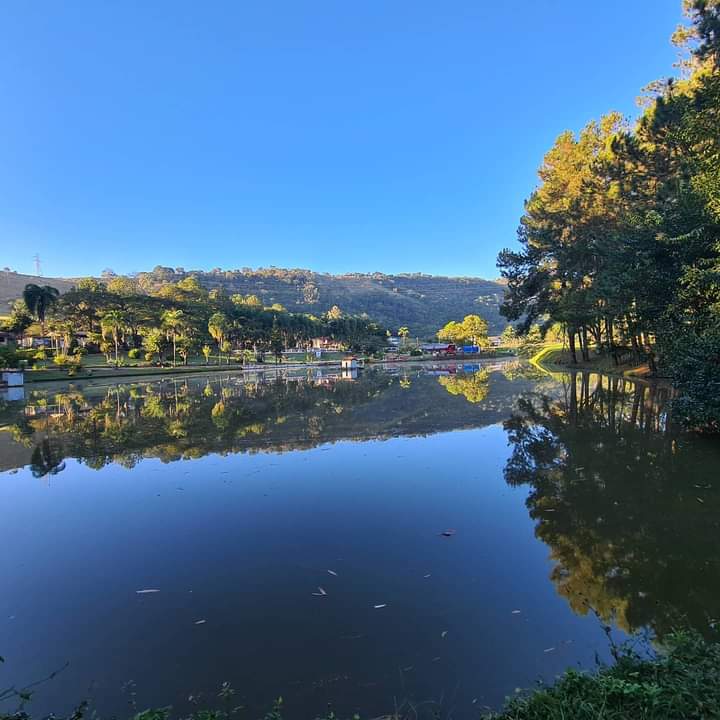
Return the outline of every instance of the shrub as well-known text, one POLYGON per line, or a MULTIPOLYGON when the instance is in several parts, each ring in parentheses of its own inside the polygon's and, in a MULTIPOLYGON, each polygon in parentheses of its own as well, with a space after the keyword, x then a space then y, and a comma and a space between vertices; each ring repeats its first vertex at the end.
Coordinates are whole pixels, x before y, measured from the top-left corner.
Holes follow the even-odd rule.
POLYGON ((650 720, 673 720, 677 718, 708 718, 720 716, 720 684, 717 679, 720 666, 720 644, 708 644, 696 633, 682 632, 668 637, 658 657, 652 658, 642 657, 628 649, 614 649, 616 664, 603 668, 595 675, 573 669, 568 671, 552 686, 538 688, 526 696, 510 700, 502 713, 489 716, 495 720, 593 720, 601 718, 609 720, 639 719, 650 720))
POLYGON ((132 360, 135 360, 141 357, 141 353, 140 349, 136 348, 133 348, 128 351, 128 358, 132 360))
POLYGON ((76 369, 80 367, 81 363, 81 356, 61 355, 56 355, 53 359, 53 363, 57 366, 70 369, 71 368, 76 369))
POLYGON ((18 352, 9 348, 0 348, 0 368, 20 368, 21 355, 18 352))

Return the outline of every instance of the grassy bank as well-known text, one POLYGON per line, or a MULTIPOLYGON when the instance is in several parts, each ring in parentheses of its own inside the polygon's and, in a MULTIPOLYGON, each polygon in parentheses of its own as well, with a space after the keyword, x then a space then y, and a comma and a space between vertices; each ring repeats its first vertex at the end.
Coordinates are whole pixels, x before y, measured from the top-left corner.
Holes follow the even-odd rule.
POLYGON ((579 358, 577 363, 573 363, 570 352, 561 345, 551 345, 543 348, 530 358, 530 362, 542 368, 555 371, 561 370, 588 370, 610 375, 639 378, 651 378, 652 374, 647 363, 638 364, 634 363, 625 363, 615 364, 612 357, 605 354, 599 355, 592 355, 589 361, 585 361, 579 358))
MULTIPOLYGON (((652 658, 638 654, 632 650, 614 648, 615 664, 601 668, 593 674, 573 669, 567 671, 552 685, 538 687, 509 700, 501 712, 478 716, 487 720, 705 720, 720 717, 720 644, 706 642, 698 634, 681 632, 668 637, 660 653, 652 658)), ((134 715, 134 720, 165 720, 182 717, 186 720, 230 720, 250 717, 246 710, 236 704, 235 691, 225 682, 218 694, 218 702, 227 709, 206 709, 182 716, 169 708, 149 709, 134 715)), ((17 703, 17 709, 0 711, 0 720, 33 720, 29 708, 33 692, 28 689, 10 689, 0 692, 0 701, 17 703)), ((441 720, 450 716, 442 707, 432 703, 421 704, 430 709, 418 715, 418 706, 406 701, 401 707, 408 709, 383 715, 381 720, 420 720, 425 717, 441 720)), ((265 720, 279 720, 298 717, 291 707, 284 708, 282 700, 278 700, 273 708, 264 716, 265 720)), ((85 717, 97 717, 84 700, 67 720, 81 720, 85 717)), ((322 716, 327 720, 338 720, 333 713, 322 716)))
POLYGON ((720 645, 703 641, 699 636, 688 633, 679 633, 667 638, 663 653, 653 659, 643 658, 629 650, 616 653, 617 662, 593 675, 570 669, 551 686, 541 687, 526 695, 510 700, 503 712, 486 717, 497 720, 677 720, 681 718, 701 720, 720 717, 720 645))

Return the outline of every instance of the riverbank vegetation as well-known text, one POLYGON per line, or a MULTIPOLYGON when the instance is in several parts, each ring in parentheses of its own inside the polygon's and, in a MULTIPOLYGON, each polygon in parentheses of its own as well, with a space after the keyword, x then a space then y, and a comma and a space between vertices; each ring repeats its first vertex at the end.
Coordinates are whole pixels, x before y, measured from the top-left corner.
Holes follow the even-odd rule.
POLYGON ((717 681, 717 673, 720 666, 720 645, 705 642, 697 635, 690 633, 675 633, 667 638, 663 652, 654 658, 643 657, 630 649, 615 649, 615 664, 601 669, 594 675, 570 669, 554 684, 510 700, 502 713, 487 716, 487 720, 568 720, 674 720, 678 718, 693 718, 699 720, 716 717, 720 714, 720 685, 717 681))
POLYGON ((518 233, 522 250, 504 250, 497 261, 508 286, 502 313, 525 333, 538 322, 542 332, 557 322, 563 328, 571 362, 589 361, 592 352, 603 352, 617 366, 630 353, 638 364, 646 362, 651 372, 670 375, 681 394, 677 402, 689 426, 720 431, 720 178, 720 4, 706 0, 686 0, 685 8, 691 23, 678 29, 673 39, 685 51, 681 77, 651 85, 644 100, 647 107, 633 127, 615 112, 589 123, 577 136, 567 131, 559 136, 539 170, 540 184, 527 202, 518 233))

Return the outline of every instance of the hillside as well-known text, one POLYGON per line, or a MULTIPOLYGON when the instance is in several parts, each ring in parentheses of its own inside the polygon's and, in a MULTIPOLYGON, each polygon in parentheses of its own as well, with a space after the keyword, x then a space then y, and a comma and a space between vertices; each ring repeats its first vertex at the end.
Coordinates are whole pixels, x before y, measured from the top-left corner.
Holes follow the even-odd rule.
POLYGON ((41 285, 50 285, 56 288, 62 293, 72 288, 76 281, 74 279, 56 278, 48 278, 22 274, 3 270, 0 273, 0 316, 8 314, 12 304, 19 296, 20 298, 27 283, 35 283, 41 285))
MULTIPOLYGON (((492 334, 499 333, 507 323, 498 315, 504 287, 497 282, 469 277, 455 278, 417 274, 386 275, 381 273, 332 275, 297 269, 248 269, 226 271, 218 269, 209 272, 193 271, 158 266, 153 271, 137 273, 137 278, 142 288, 150 292, 169 282, 176 282, 191 275, 195 276, 203 286, 209 289, 223 287, 228 294, 258 295, 265 305, 280 303, 291 311, 320 315, 336 304, 346 313, 367 315, 395 331, 401 326, 408 326, 413 336, 430 337, 445 323, 471 313, 479 314, 487 320, 492 334)), ((34 282, 53 285, 63 292, 72 285, 73 279, 42 278, 3 272, 0 276, 0 314, 7 311, 10 303, 21 294, 25 283, 34 282)))
POLYGON ((508 323, 498 315, 504 287, 497 282, 469 277, 455 278, 417 274, 386 275, 381 273, 332 275, 300 269, 248 269, 225 271, 218 269, 209 272, 191 272, 178 269, 156 267, 151 273, 138 273, 138 279, 143 287, 151 289, 163 283, 179 280, 189 275, 195 275, 202 285, 210 289, 222 286, 229 293, 254 294, 260 297, 265 305, 280 303, 290 311, 311 313, 319 315, 335 305, 350 314, 367 313, 370 317, 395 331, 401 326, 409 326, 412 335, 431 336, 445 323, 471 313, 479 314, 488 321, 491 333, 499 333, 508 323))

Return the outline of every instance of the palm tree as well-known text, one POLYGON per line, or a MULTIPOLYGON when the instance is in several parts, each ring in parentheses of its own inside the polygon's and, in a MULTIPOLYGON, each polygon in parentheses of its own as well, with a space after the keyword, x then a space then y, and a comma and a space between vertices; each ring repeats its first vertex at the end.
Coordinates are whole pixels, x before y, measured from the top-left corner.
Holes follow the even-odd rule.
POLYGON ((403 347, 407 346, 407 339, 409 335, 409 328, 405 326, 399 328, 398 335, 402 340, 403 347))
POLYGON ((119 345, 120 335, 127 325, 127 320, 123 312, 116 310, 109 310, 101 317, 101 328, 103 337, 111 336, 113 340, 115 348, 115 365, 118 366, 119 360, 119 345))
POLYGON ((186 324, 183 311, 178 309, 165 311, 162 315, 161 322, 162 326, 171 336, 173 347, 173 366, 176 366, 176 343, 177 337, 186 326, 186 324))
POLYGON ((66 465, 63 459, 63 447, 58 443, 53 441, 51 442, 49 438, 45 438, 35 447, 32 454, 30 467, 32 474, 35 478, 41 478, 48 475, 55 475, 64 470, 66 465))
POLYGON ((219 353, 218 364, 220 364, 220 359, 221 347, 228 331, 229 327, 227 317, 223 314, 219 312, 215 312, 210 318, 208 322, 208 331, 217 344, 219 353))
POLYGON ((45 333, 45 320, 47 312, 51 307, 57 303, 60 294, 57 289, 48 285, 40 286, 34 283, 30 283, 25 286, 23 293, 23 300, 34 317, 41 323, 43 334, 45 333))

